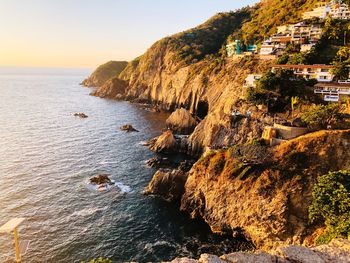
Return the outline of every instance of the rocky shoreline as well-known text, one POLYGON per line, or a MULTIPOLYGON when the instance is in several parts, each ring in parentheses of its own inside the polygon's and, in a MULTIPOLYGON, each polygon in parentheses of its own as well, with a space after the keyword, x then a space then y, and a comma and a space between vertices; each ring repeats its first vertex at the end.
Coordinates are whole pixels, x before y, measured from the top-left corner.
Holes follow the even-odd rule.
MULTIPOLYGON (((195 28, 163 39, 157 42, 143 55, 129 63, 123 71, 102 83, 92 94, 99 97, 147 104, 153 112, 164 110, 172 112, 166 123, 166 130, 159 136, 150 140, 147 145, 151 151, 161 155, 170 155, 180 153, 196 158, 196 162, 188 167, 167 167, 166 160, 158 159, 150 161, 149 165, 159 168, 146 189, 144 194, 157 195, 170 202, 179 202, 181 210, 188 213, 192 218, 201 218, 208 224, 213 232, 223 234, 242 234, 259 249, 266 251, 273 251, 283 246, 301 245, 307 247, 314 247, 318 237, 325 232, 325 220, 320 219, 310 223, 309 208, 313 200, 312 191, 319 178, 327 173, 350 169, 350 121, 344 122, 340 130, 325 130, 306 127, 299 117, 304 112, 310 111, 319 100, 313 98, 301 105, 298 112, 289 103, 292 95, 285 96, 277 88, 276 92, 268 89, 267 96, 277 96, 274 102, 288 100, 288 106, 282 105, 280 111, 269 111, 269 103, 261 99, 253 102, 246 97, 250 91, 252 98, 256 94, 244 84, 248 74, 263 74, 269 71, 276 60, 272 58, 262 59, 258 56, 228 58, 223 55, 221 50, 233 34, 239 35, 247 9, 243 9, 236 12, 218 14, 205 23, 195 28), (263 138, 264 129, 288 122, 299 128, 301 126, 310 134, 284 139, 281 135, 273 138, 279 143, 270 146, 269 138, 263 138), (209 35, 217 41, 206 41, 209 35)), ((261 262, 303 262, 280 253, 275 256, 257 252, 261 254, 243 254, 253 259, 245 261, 231 257, 222 257, 204 256, 199 262, 255 262, 261 256, 261 262)), ((253 12, 263 13, 270 5, 257 5, 253 12)), ((297 247, 298 251, 309 250, 308 254, 317 253, 312 249, 297 247)), ((331 262, 319 256, 315 262, 331 262)), ((293 17, 293 10, 286 10, 289 17, 293 17)), ((174 262, 197 262, 180 260, 174 262)))
POLYGON ((349 261, 350 241, 346 240, 334 240, 327 245, 324 245, 308 248, 300 246, 286 246, 277 248, 277 249, 266 252, 262 251, 248 252, 239 252, 223 255, 219 257, 215 255, 206 254, 202 254, 198 260, 187 258, 177 258, 169 263, 348 263, 349 261))

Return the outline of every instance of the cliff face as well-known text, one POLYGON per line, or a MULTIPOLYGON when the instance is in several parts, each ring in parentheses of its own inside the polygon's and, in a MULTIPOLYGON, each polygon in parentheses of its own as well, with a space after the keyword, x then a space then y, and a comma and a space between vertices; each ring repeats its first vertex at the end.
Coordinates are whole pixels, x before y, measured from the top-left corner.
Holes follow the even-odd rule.
POLYGON ((125 91, 127 87, 127 82, 118 78, 119 77, 113 77, 105 82, 102 86, 93 91, 90 95, 99 97, 103 98, 116 99, 123 99, 124 97, 125 91))
POLYGON ((129 62, 123 61, 110 61, 100 66, 86 79, 81 83, 83 86, 90 87, 100 87, 108 80, 114 77, 117 77, 126 67, 128 63, 129 62))
MULTIPOLYGON (((157 42, 143 55, 128 63, 128 64, 118 77, 128 83, 122 95, 120 85, 114 85, 110 83, 92 94, 98 96, 112 98, 121 98, 138 102, 144 102, 153 104, 170 111, 183 107, 203 120, 191 136, 190 143, 194 155, 201 153, 205 146, 227 146, 248 141, 261 135, 261 128, 266 122, 271 123, 268 119, 262 120, 262 112, 240 100, 245 91, 242 87, 243 81, 248 73, 260 73, 269 68, 273 61, 262 61, 251 59, 226 59, 225 45, 235 39, 241 39, 244 44, 258 43, 270 34, 274 33, 278 25, 297 22, 302 16, 303 12, 312 8, 316 0, 264 0, 254 6, 245 8, 231 12, 218 14, 197 27, 165 38, 157 42), (244 113, 248 110, 254 113, 251 120, 234 123, 230 120, 231 109, 237 109, 244 113)), ((85 85, 100 86, 111 77, 108 73, 108 77, 99 78, 92 76, 88 80, 85 85)))
POLYGON ((189 173, 182 199, 181 209, 189 212, 192 217, 202 217, 211 227, 215 231, 220 232, 240 230, 260 248, 270 248, 282 244, 303 244, 307 237, 312 235, 315 230, 314 226, 308 226, 308 208, 312 201, 311 191, 317 177, 330 171, 345 170, 350 168, 350 130, 346 131, 323 131, 307 135, 290 141, 270 150, 260 147, 249 147, 235 148, 210 154, 197 162, 189 173))

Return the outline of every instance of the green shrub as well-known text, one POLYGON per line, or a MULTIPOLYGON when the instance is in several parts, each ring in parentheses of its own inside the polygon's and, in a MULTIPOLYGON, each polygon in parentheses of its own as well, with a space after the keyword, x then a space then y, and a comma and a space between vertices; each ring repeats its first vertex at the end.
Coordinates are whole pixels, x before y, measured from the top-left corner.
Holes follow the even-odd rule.
POLYGON ((265 139, 261 138, 254 138, 248 142, 248 144, 258 146, 265 146, 266 144, 265 139))
POLYGON ((347 238, 350 232, 350 171, 339 171, 337 172, 331 172, 319 178, 312 191, 313 201, 309 209, 309 217, 312 222, 323 220, 326 226, 326 232, 318 238, 317 243, 326 243, 330 241, 334 238, 347 238))
POLYGON ((337 121, 341 120, 342 116, 342 115, 339 110, 339 106, 336 104, 331 104, 327 105, 320 105, 316 106, 312 109, 311 110, 304 113, 301 117, 302 121, 306 124, 307 124, 309 128, 314 129, 325 129, 329 125, 335 124, 337 121))

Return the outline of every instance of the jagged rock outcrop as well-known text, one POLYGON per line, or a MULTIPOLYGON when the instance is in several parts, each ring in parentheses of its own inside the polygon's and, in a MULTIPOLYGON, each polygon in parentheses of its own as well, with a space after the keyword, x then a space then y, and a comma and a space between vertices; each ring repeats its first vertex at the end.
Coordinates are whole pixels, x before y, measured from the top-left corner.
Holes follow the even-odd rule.
POLYGON ((124 98, 125 91, 127 86, 127 82, 118 78, 119 77, 113 77, 105 82, 102 86, 90 93, 90 95, 103 98, 115 99, 119 99, 119 100, 124 98))
POLYGON ((173 170, 169 169, 161 169, 156 172, 144 192, 144 194, 151 195, 156 195, 161 197, 167 201, 171 202, 180 200, 182 195, 184 191, 184 186, 187 179, 187 173, 180 169, 173 170))
POLYGON ((150 144, 149 149, 154 152, 159 153, 171 153, 176 151, 178 147, 177 141, 176 141, 175 137, 172 132, 168 130, 158 137, 150 141, 150 144))
POLYGON ((267 253, 262 251, 250 252, 239 252, 223 255, 220 257, 214 255, 202 254, 198 260, 187 258, 179 258, 175 259, 170 263, 312 263, 346 263, 350 262, 350 241, 338 239, 340 240, 333 240, 330 244, 309 248, 298 246, 290 246, 280 247, 267 253))
POLYGON ((117 77, 126 67, 128 63, 129 62, 123 61, 110 61, 100 66, 86 79, 81 83, 83 86, 90 87, 101 87, 105 82, 114 77, 117 77))
POLYGON ((250 151, 230 149, 226 151, 213 152, 199 160, 190 171, 181 204, 181 209, 189 212, 192 217, 201 217, 210 225, 213 231, 220 232, 227 230, 240 230, 260 248, 270 248, 282 244, 301 244, 312 235, 317 226, 308 226, 308 208, 312 200, 312 188, 318 177, 330 171, 350 169, 350 130, 346 131, 322 131, 303 136, 287 142, 271 150, 262 149, 262 153, 253 158, 259 150, 254 148, 250 151), (262 156, 270 156, 264 160, 262 156))
POLYGON ((182 108, 175 110, 169 117, 166 121, 166 126, 174 132, 187 135, 192 133, 197 123, 196 119, 192 116, 190 112, 183 108, 182 108))

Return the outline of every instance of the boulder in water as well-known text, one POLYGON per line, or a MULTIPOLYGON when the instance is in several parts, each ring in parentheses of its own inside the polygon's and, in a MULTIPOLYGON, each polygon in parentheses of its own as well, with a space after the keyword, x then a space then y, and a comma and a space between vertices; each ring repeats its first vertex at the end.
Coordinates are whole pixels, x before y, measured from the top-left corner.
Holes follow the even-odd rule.
POLYGON ((102 174, 100 175, 98 175, 94 177, 90 178, 90 183, 93 185, 97 185, 99 186, 108 184, 106 185, 114 185, 114 184, 110 179, 108 176, 109 175, 102 174))
POLYGON ((124 126, 120 127, 120 130, 128 132, 139 132, 139 131, 135 129, 132 125, 128 124, 126 125, 122 125, 124 126))
POLYGON ((88 118, 88 116, 84 113, 75 113, 74 115, 75 117, 84 118, 88 118))

